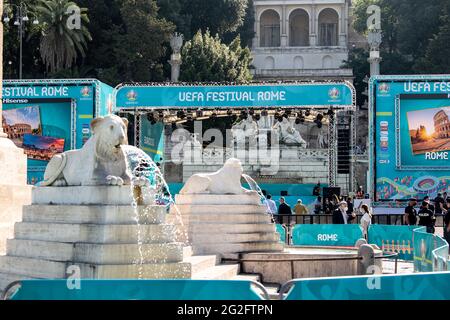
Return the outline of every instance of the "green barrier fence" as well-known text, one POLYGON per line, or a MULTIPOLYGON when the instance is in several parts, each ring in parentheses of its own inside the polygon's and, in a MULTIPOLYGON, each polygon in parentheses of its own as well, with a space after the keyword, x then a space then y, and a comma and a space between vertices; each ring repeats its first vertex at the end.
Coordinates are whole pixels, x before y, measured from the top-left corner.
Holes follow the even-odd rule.
POLYGON ((276 224, 276 231, 279 233, 280 237, 280 241, 284 243, 288 243, 288 239, 286 237, 286 231, 284 226, 280 224, 276 224))
POLYGON ((448 245, 446 241, 437 235, 427 233, 425 227, 415 228, 413 232, 414 254, 414 270, 417 272, 427 272, 448 270, 448 245))
POLYGON ((296 225, 292 231, 292 243, 295 245, 318 246, 354 246, 357 240, 363 237, 362 231, 359 225, 334 225, 331 224, 327 225, 296 225))
POLYGON ((325 278, 311 279, 300 279, 291 281, 283 285, 280 291, 280 296, 287 292, 284 300, 450 300, 450 272, 437 272, 433 273, 426 273, 395 275, 379 275, 348 277, 325 278))
POLYGON ((75 288, 70 288, 67 284, 67 280, 25 280, 18 282, 19 286, 11 298, 14 300, 260 300, 269 298, 264 287, 256 282, 241 280, 229 281, 231 280, 80 280, 79 289, 75 288), (264 298, 255 291, 254 286, 256 286, 265 294, 264 298))
POLYGON ((371 244, 375 244, 381 249, 385 252, 394 252, 398 253, 398 258, 405 260, 414 260, 413 231, 418 227, 407 226, 379 225, 372 225, 369 227, 368 238, 368 242, 371 244))

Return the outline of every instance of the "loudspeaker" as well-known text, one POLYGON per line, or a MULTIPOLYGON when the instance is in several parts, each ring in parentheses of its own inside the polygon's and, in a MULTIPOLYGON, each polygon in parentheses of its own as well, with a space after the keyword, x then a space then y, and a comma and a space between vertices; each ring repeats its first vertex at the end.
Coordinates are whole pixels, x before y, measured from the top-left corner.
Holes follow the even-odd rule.
POLYGON ((351 140, 351 131, 349 127, 345 128, 338 128, 337 146, 338 144, 337 153, 337 174, 350 174, 350 158, 351 150, 349 141, 351 140))
POLYGON ((341 188, 339 187, 324 187, 323 190, 323 198, 325 199, 330 198, 335 196, 333 195, 340 197, 341 193, 341 188))

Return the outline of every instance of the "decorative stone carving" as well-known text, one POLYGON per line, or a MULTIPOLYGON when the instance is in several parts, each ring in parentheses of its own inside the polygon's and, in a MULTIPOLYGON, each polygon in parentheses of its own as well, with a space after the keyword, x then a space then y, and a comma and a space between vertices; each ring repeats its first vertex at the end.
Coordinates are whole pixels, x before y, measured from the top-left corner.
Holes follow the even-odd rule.
POLYGON ((232 130, 233 140, 238 144, 244 144, 247 137, 249 139, 249 143, 250 145, 254 145, 256 141, 256 137, 258 133, 258 124, 254 121, 252 116, 248 116, 247 119, 241 121, 233 126, 231 132, 232 130))
POLYGON ((242 187, 240 182, 243 170, 240 160, 233 158, 227 160, 221 169, 213 173, 202 173, 196 174, 189 178, 183 188, 181 189, 180 194, 213 194, 220 195, 231 194, 238 195, 246 193, 253 192, 242 187))
POLYGON ((277 122, 273 127, 273 129, 278 135, 280 139, 280 142, 287 144, 300 144, 301 146, 306 148, 306 141, 301 137, 300 133, 296 130, 292 124, 287 118, 283 118, 282 122, 277 122))
POLYGON ((91 122, 91 126, 93 133, 92 137, 86 142, 82 149, 69 151, 54 156, 47 166, 44 176, 44 181, 40 184, 43 186, 56 186, 105 185, 122 185, 131 183, 131 175, 128 168, 127 159, 121 145, 127 145, 127 129, 128 121, 112 114, 108 116, 96 118, 91 122))

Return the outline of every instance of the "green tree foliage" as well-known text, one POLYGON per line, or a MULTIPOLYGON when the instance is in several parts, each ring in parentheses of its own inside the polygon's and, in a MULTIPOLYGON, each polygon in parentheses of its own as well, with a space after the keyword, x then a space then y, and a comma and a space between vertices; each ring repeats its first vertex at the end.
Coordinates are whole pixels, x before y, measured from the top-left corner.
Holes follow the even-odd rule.
POLYGON ((178 32, 182 33, 185 37, 189 41, 195 33, 200 30, 204 32, 208 29, 212 35, 218 34, 221 39, 229 43, 239 34, 244 44, 248 44, 253 36, 253 25, 254 21, 253 8, 253 0, 156 0, 161 9, 160 15, 175 24, 178 32))
POLYGON ((86 53, 87 43, 91 40, 91 36, 88 30, 87 25, 89 21, 86 8, 80 8, 80 27, 73 27, 71 20, 71 16, 75 12, 70 8, 77 7, 75 3, 68 0, 40 0, 35 8, 37 14, 42 25, 40 45, 40 52, 43 62, 51 72, 56 72, 72 66, 77 59, 78 55, 85 57, 86 53))
MULTIPOLYGON (((368 16, 366 12, 368 6, 372 4, 378 5, 381 9, 381 19, 383 38, 381 49, 383 60, 381 67, 381 72, 386 74, 403 73, 422 73, 430 70, 425 64, 424 56, 430 53, 430 47, 432 39, 435 39, 438 33, 444 34, 442 28, 445 24, 442 14, 449 5, 450 0, 398 0, 394 1, 390 0, 359 0, 355 2, 354 15, 354 26, 357 31, 363 33, 367 32, 367 28, 366 21, 368 16)), ((446 65, 433 66, 441 70, 446 65)), ((441 55, 438 51, 436 54, 441 55)))
POLYGON ((433 73, 437 73, 446 74, 450 73, 450 5, 448 5, 440 20, 441 21, 441 25, 438 32, 436 33, 430 41, 424 56, 421 58, 417 64, 417 67, 426 72, 433 73))
POLYGON ((198 31, 192 40, 188 41, 183 48, 182 53, 183 63, 181 69, 180 80, 189 82, 200 81, 226 81, 242 83, 251 80, 251 75, 249 70, 249 66, 252 60, 249 48, 242 48, 239 36, 228 46, 222 43, 218 35, 212 37, 209 31, 203 33, 198 31))

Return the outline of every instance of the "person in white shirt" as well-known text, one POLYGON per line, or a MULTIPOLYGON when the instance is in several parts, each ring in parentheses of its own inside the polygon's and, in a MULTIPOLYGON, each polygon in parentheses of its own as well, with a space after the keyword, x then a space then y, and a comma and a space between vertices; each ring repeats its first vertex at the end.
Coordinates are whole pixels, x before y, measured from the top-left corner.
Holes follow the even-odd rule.
POLYGON ((272 200, 272 196, 269 194, 268 196, 267 194, 265 201, 264 199, 264 204, 265 204, 267 209, 267 213, 273 215, 277 213, 277 207, 275 201, 272 200))
POLYGON ((368 205, 366 204, 361 204, 359 210, 362 215, 363 213, 363 215, 360 222, 360 226, 362 230, 364 238, 367 239, 368 239, 368 229, 372 222, 372 214, 370 209, 368 205))

